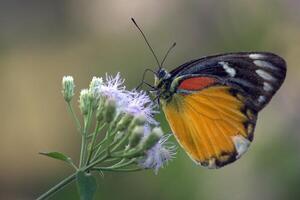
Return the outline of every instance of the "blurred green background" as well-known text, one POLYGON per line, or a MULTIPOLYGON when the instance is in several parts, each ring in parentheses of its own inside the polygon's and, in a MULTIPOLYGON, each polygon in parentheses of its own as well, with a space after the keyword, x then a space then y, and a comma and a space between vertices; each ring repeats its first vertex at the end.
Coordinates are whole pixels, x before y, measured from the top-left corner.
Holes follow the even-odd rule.
MULTIPOLYGON (((77 95, 81 88, 87 87, 92 76, 102 76, 107 72, 114 75, 119 71, 126 80, 127 89, 137 85, 145 68, 149 67, 155 69, 155 61, 130 20, 133 16, 143 28, 156 52, 161 58, 172 42, 176 41, 178 45, 167 60, 166 68, 170 70, 190 59, 223 52, 260 50, 274 52, 284 57, 288 64, 287 78, 281 89, 266 108, 260 114, 253 143, 248 153, 235 163, 219 170, 209 170, 196 166, 180 148, 176 159, 166 168, 161 170, 157 176, 151 171, 124 174, 110 173, 98 177, 98 186, 97 199, 145 199, 202 200, 300 199, 300 136, 299 132, 300 112, 300 93, 299 89, 300 79, 300 0, 255 0, 233 1, 199 0, 143 0, 111 0, 69 1, 65 0, 35 1, 0 0, 0 71, 1 109, 0 122, 1 131, 0 148, 0 199, 33 199, 70 173, 71 169, 64 164, 38 155, 39 151, 55 150, 65 152, 73 157, 78 157, 80 140, 73 123, 66 110, 64 101, 61 95, 61 80, 64 75, 73 75, 76 82, 77 95)), ((78 199, 75 185, 71 185, 51 199, 78 199)), ((170 130, 162 114, 159 118, 166 133, 170 130)), ((146 80, 153 81, 153 77, 149 76, 146 80)))

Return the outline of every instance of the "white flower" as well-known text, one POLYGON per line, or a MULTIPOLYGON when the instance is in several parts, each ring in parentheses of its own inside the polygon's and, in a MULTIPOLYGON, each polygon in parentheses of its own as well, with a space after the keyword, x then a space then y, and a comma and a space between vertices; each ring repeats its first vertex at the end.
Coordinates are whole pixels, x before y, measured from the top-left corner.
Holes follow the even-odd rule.
POLYGON ((95 88, 95 92, 99 94, 99 96, 104 98, 113 100, 116 102, 116 106, 117 108, 121 108, 125 106, 127 103, 128 102, 127 93, 125 90, 125 86, 123 86, 124 81, 125 80, 121 78, 119 73, 116 73, 118 74, 114 77, 106 74, 106 80, 101 84, 96 87, 95 88))
MULTIPOLYGON (((175 157, 176 151, 176 146, 166 141, 169 139, 170 135, 166 135, 162 137, 161 138, 153 147, 146 151, 146 153, 145 157, 140 160, 139 163, 140 167, 147 169, 154 169, 155 174, 157 174, 159 169, 165 166, 171 160, 175 157)), ((149 135, 149 130, 146 125, 145 129, 145 133, 149 135)))
POLYGON ((153 103, 153 102, 147 94, 143 91, 133 91, 128 94, 128 105, 124 108, 124 112, 126 112, 131 114, 134 116, 143 116, 146 118, 147 122, 151 124, 158 125, 158 124, 153 117, 155 113, 157 113, 159 112, 155 110, 157 107, 157 105, 153 103))
POLYGON ((107 99, 111 99, 115 101, 118 113, 126 113, 130 114, 134 116, 139 116, 143 115, 146 119, 148 123, 157 125, 158 123, 154 120, 153 115, 158 112, 155 111, 156 105, 152 101, 148 95, 143 91, 129 91, 125 90, 125 86, 123 84, 125 80, 121 78, 119 72, 115 77, 106 75, 106 80, 101 84, 95 87, 95 91, 101 96, 107 99))

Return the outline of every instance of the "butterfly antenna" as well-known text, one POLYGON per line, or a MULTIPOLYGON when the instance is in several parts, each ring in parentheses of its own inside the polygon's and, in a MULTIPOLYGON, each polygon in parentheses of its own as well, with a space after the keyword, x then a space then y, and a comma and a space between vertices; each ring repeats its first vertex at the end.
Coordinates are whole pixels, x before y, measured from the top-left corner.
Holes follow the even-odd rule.
POLYGON ((134 18, 131 18, 132 21, 137 28, 139 30, 145 41, 152 53, 159 67, 160 69, 161 67, 161 66, 155 53, 153 49, 147 39, 145 35, 139 26, 136 22, 134 18))
POLYGON ((176 46, 176 42, 175 41, 172 45, 172 47, 171 45, 164 57, 160 65, 162 67, 165 61, 172 49, 176 46))
POLYGON ((146 74, 148 71, 151 72, 157 76, 158 76, 156 72, 150 69, 145 69, 143 74, 142 79, 139 85, 135 88, 136 90, 140 89, 140 87, 144 84, 145 84, 153 89, 155 88, 151 85, 145 82, 145 78, 146 74))

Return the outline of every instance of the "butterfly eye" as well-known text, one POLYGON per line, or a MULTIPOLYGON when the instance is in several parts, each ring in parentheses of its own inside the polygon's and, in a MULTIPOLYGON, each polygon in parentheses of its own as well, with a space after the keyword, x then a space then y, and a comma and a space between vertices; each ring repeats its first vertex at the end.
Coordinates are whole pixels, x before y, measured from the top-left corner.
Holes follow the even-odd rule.
POLYGON ((164 70, 160 70, 158 74, 159 78, 163 78, 165 76, 166 72, 164 70))
POLYGON ((166 79, 170 77, 170 75, 166 70, 162 69, 160 69, 158 73, 158 78, 161 79, 166 79))

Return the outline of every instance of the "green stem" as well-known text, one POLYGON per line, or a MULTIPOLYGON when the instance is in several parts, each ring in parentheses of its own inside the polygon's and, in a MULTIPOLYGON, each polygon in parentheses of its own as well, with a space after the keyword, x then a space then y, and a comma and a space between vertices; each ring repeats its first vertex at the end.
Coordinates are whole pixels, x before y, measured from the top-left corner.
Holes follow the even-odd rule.
POLYGON ((113 125, 111 124, 106 132, 104 139, 95 146, 97 148, 96 152, 93 157, 92 160, 93 161, 99 157, 104 151, 101 151, 102 147, 103 144, 108 140, 110 136, 110 132, 112 131, 112 127, 113 125))
POLYGON ((78 169, 76 165, 72 162, 70 164, 77 172, 78 170, 78 169))
MULTIPOLYGON (((63 188, 70 183, 75 179, 76 179, 76 174, 78 173, 75 173, 66 178, 50 189, 46 192, 44 193, 35 200, 44 200, 48 198, 63 188)), ((89 165, 79 169, 80 170, 87 171, 108 158, 110 157, 107 155, 106 155, 94 162, 89 165)))
POLYGON ((71 115, 75 122, 77 128, 80 133, 81 134, 82 134, 82 130, 80 122, 78 118, 73 109, 72 105, 71 105, 69 101, 67 104, 68 105, 68 109, 71 115))
POLYGON ((100 152, 101 148, 98 148, 96 152, 91 160, 91 162, 93 162, 98 158, 104 153, 107 152, 107 149, 104 149, 101 151, 100 152))
POLYGON ((80 158, 79 167, 81 168, 85 162, 87 147, 87 134, 89 127, 91 119, 92 113, 93 113, 92 109, 92 105, 91 104, 87 115, 87 116, 84 117, 84 125, 82 137, 81 146, 80 158))
POLYGON ((73 181, 74 181, 76 177, 76 173, 73 173, 73 174, 63 180, 54 186, 46 192, 44 193, 35 200, 44 200, 48 198, 54 194, 55 193, 62 189, 73 181))
POLYGON ((134 159, 132 159, 126 162, 124 162, 125 160, 124 159, 122 160, 118 163, 110 167, 111 168, 115 168, 116 169, 128 166, 135 162, 136 161, 135 157, 134 159))
POLYGON ((106 154, 107 155, 105 155, 101 158, 95 161, 94 161, 88 165, 83 168, 83 170, 88 170, 92 168, 98 164, 104 161, 109 158, 110 158, 110 156, 106 154))
POLYGON ((79 168, 81 168, 84 162, 85 151, 86 141, 87 137, 86 139, 86 129, 87 123, 87 119, 85 116, 84 123, 84 128, 83 133, 81 139, 81 148, 80 155, 79 168))
POLYGON ((125 151, 125 152, 121 150, 122 151, 114 152, 110 155, 112 156, 110 157, 119 158, 117 157, 122 158, 131 158, 140 156, 144 154, 143 149, 141 148, 135 148, 129 151, 125 151))
POLYGON ((93 168, 93 170, 108 171, 117 172, 134 172, 143 170, 145 169, 141 168, 136 167, 138 168, 123 169, 114 169, 103 167, 95 167, 97 168, 93 168))
POLYGON ((82 136, 81 139, 81 147, 80 154, 79 167, 81 167, 82 166, 83 158, 84 144, 83 145, 84 141, 84 136, 82 136))
POLYGON ((129 135, 128 133, 124 136, 123 137, 120 141, 118 141, 113 143, 110 145, 115 147, 112 148, 112 152, 116 150, 128 139, 129 135), (115 144, 116 146, 114 146, 115 144))
POLYGON ((98 134, 100 130, 102 130, 106 124, 104 123, 100 128, 100 124, 98 120, 97 122, 94 134, 93 133, 93 138, 92 138, 90 151, 88 156, 87 163, 86 161, 87 165, 88 165, 91 159, 93 152, 94 147, 96 140, 98 134))

